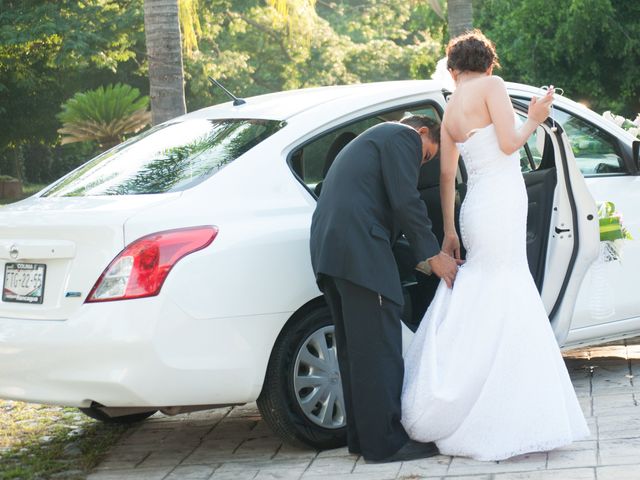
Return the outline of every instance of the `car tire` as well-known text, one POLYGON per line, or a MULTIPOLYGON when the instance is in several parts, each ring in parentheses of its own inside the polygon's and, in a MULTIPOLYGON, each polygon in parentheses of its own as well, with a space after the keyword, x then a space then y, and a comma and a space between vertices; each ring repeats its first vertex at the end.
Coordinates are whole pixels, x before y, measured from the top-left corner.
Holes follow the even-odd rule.
POLYGON ((96 407, 89 407, 87 408, 79 408, 80 411, 91 418, 109 424, 117 424, 126 425, 140 422, 146 419, 158 411, 155 410, 126 415, 112 417, 96 407))
POLYGON ((270 358, 262 391, 256 402, 263 418, 273 431, 289 444, 324 449, 337 448, 346 445, 346 426, 342 390, 335 353, 334 329, 329 310, 325 305, 317 306, 291 320, 277 340, 270 358), (315 386, 303 386, 317 378, 322 378, 322 383, 315 386), (309 367, 307 360, 310 360, 315 367, 309 367))

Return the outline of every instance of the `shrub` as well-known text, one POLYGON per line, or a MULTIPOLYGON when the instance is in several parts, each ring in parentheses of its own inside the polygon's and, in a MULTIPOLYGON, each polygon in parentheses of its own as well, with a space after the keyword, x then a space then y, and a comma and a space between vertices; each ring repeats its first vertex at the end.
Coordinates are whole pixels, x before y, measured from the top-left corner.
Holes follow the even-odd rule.
POLYGON ((151 122, 151 114, 148 110, 149 100, 148 96, 140 96, 139 90, 128 85, 119 83, 76 94, 62 106, 63 111, 57 116, 63 123, 63 127, 57 131, 62 135, 61 144, 66 144, 76 142, 95 141, 104 149, 110 148, 122 142, 127 134, 135 133, 141 130, 151 122))

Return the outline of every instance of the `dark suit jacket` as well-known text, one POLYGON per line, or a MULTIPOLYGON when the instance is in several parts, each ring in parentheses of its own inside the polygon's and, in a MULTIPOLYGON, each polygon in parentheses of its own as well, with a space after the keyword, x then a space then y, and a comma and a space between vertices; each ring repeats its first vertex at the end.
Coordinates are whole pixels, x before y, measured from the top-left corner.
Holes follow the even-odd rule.
POLYGON ((441 248, 431 230, 431 222, 417 188, 418 176, 422 155, 422 143, 419 135, 413 128, 397 123, 383 123, 368 129, 347 145, 336 158, 323 183, 322 192, 312 219, 310 242, 312 266, 320 287, 322 276, 327 275, 345 279, 374 291, 399 304, 403 305, 403 294, 398 271, 391 246, 403 232, 414 251, 416 264, 437 254, 441 248))

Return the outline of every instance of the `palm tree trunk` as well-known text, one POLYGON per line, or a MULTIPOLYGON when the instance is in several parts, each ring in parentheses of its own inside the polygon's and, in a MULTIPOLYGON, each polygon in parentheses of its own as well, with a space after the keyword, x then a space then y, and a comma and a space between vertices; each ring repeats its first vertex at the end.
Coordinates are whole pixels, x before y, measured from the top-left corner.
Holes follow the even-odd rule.
POLYGON ((453 38, 473 28, 473 17, 472 0, 447 0, 448 16, 448 27, 450 38, 453 38))
POLYGON ((152 116, 152 124, 157 124, 186 113, 184 86, 181 34, 180 30, 178 0, 144 0, 144 14, 145 34, 149 64, 150 97, 152 116))
POLYGON ((22 171, 23 167, 23 161, 22 150, 21 146, 16 145, 13 151, 13 161, 14 177, 20 181, 24 180, 23 179, 22 171))

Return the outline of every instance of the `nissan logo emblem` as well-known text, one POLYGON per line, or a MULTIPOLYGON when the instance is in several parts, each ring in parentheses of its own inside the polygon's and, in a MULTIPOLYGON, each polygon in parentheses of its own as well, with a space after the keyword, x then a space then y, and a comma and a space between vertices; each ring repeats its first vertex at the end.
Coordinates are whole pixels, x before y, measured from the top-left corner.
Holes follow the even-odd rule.
POLYGON ((9 253, 12 259, 17 259, 19 255, 19 252, 18 248, 14 245, 13 244, 10 248, 9 253))

